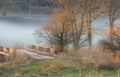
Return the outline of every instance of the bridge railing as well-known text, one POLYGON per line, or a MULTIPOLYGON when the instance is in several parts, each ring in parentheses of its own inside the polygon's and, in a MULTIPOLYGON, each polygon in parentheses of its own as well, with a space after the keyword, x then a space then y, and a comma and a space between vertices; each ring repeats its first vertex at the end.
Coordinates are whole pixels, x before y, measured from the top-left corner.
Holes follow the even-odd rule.
POLYGON ((54 49, 53 48, 45 47, 34 45, 29 45, 28 48, 28 50, 40 53, 49 53, 47 54, 51 53, 54 53, 54 49))
POLYGON ((6 47, 0 46, 0 51, 1 55, 3 52, 5 55, 9 55, 14 54, 12 53, 16 50, 15 49, 6 47))
MULTIPOLYGON (((28 49, 27 50, 39 53, 50 54, 54 54, 55 49, 53 48, 48 47, 44 47, 36 45, 28 45, 28 49)), ((6 54, 9 54, 10 55, 14 53, 14 51, 19 51, 16 49, 6 47, 0 46, 0 52, 2 52, 6 54)))

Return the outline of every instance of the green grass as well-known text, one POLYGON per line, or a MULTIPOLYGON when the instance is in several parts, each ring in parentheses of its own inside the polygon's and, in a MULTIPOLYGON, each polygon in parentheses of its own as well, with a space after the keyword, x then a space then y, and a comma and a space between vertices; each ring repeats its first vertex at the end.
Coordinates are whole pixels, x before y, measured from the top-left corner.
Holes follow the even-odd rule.
POLYGON ((89 70, 86 68, 82 68, 80 67, 76 64, 72 63, 69 61, 62 59, 55 59, 51 60, 35 60, 31 63, 24 65, 20 66, 20 67, 11 69, 3 70, 0 71, 0 77, 13 77, 17 74, 23 77, 28 77, 26 76, 31 77, 80 77, 80 73, 81 75, 81 77, 84 77, 89 74, 95 77, 97 77, 101 75, 103 75, 103 77, 117 77, 117 71, 103 71, 97 72, 99 71, 91 70, 89 68, 89 70))

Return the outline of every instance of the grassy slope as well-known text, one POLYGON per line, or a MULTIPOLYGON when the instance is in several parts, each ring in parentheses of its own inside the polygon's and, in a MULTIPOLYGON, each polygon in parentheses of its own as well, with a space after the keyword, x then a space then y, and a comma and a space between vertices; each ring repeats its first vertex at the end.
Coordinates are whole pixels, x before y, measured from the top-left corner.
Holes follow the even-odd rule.
MULTIPOLYGON (((88 72, 89 70, 85 68, 82 68, 82 70, 80 69, 80 65, 75 62, 71 62, 70 60, 64 59, 55 59, 51 60, 35 60, 31 63, 24 65, 21 66, 17 68, 4 70, 0 71, 0 77, 17 77, 15 76, 22 77, 20 76, 25 77, 80 77, 80 74, 82 74, 82 76, 81 77, 85 77, 89 74, 88 72)), ((90 70, 90 74, 94 76, 91 77, 98 77, 104 75, 104 77, 117 77, 116 74, 117 76, 117 71, 104 71, 98 72, 94 70, 90 70)))

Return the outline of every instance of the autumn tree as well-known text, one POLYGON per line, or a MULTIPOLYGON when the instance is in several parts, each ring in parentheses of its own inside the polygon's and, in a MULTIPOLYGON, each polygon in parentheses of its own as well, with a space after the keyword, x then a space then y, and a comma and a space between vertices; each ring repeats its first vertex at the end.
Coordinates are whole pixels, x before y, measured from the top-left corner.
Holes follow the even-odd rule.
POLYGON ((72 44, 74 49, 77 50, 82 46, 84 46, 86 41, 86 37, 82 38, 84 37, 81 36, 85 34, 84 29, 84 17, 85 13, 84 12, 85 8, 83 7, 84 8, 79 8, 84 5, 86 4, 82 4, 83 0, 79 1, 81 0, 59 0, 59 4, 62 6, 63 10, 65 10, 69 12, 69 14, 70 20, 69 20, 72 32, 72 44))
POLYGON ((83 6, 85 9, 84 14, 85 12, 85 17, 86 21, 85 21, 87 29, 87 33, 89 46, 91 49, 92 45, 92 32, 93 34, 92 27, 92 22, 98 17, 102 15, 100 14, 103 14, 105 10, 105 7, 101 5, 103 5, 103 1, 101 0, 102 1, 96 0, 91 0, 87 1, 89 0, 85 0, 83 1, 85 5, 83 6))
POLYGON ((111 39, 107 36, 109 36, 108 32, 107 35, 106 34, 107 38, 102 40, 101 43, 104 49, 108 49, 114 51, 112 52, 119 51, 120 49, 120 25, 115 25, 114 31, 112 33, 112 40, 113 42, 111 44, 111 39))
POLYGON ((67 46, 68 42, 65 42, 70 40, 70 43, 76 51, 77 50, 82 46, 85 46, 88 40, 89 47, 92 47, 92 22, 98 17, 102 14, 104 13, 104 6, 101 5, 103 1, 103 0, 102 1, 96 0, 88 0, 90 1, 86 0, 56 0, 57 6, 55 5, 51 6, 56 8, 55 9, 53 12, 53 14, 52 16, 48 22, 47 26, 43 29, 47 31, 47 37, 49 37, 49 42, 50 40, 53 45, 54 42, 54 44, 59 42, 60 47, 65 46, 67 46), (57 38, 57 41, 55 38, 54 41, 51 41, 52 40, 54 39, 51 37, 57 38), (64 39, 68 37, 71 39, 64 39), (64 36, 65 35, 67 36, 64 36), (50 39, 51 38, 53 39, 50 39))
POLYGON ((106 12, 107 10, 107 15, 109 19, 110 30, 110 34, 111 44, 113 41, 113 39, 112 36, 113 38, 112 34, 113 36, 112 32, 114 32, 114 23, 118 18, 120 14, 119 15, 120 9, 120 0, 105 0, 106 10, 107 8, 106 12))
POLYGON ((104 13, 105 9, 105 7, 101 5, 103 5, 103 0, 102 1, 96 0, 88 0, 90 1, 86 0, 73 0, 75 1, 71 0, 59 0, 59 1, 62 5, 64 8, 64 10, 68 10, 70 12, 71 22, 72 27, 74 35, 73 34, 73 38, 74 42, 73 40, 73 45, 75 49, 79 49, 79 46, 81 39, 82 36, 81 36, 84 31, 83 30, 86 26, 87 30, 86 28, 87 36, 89 47, 92 47, 92 22, 98 17, 102 14, 104 13), (77 22, 78 20, 79 22, 79 23, 77 22))
POLYGON ((71 38, 71 31, 69 25, 69 13, 67 12, 63 12, 65 13, 56 13, 51 16, 48 21, 46 25, 45 25, 43 29, 44 29, 44 32, 39 32, 39 29, 37 32, 38 37, 40 34, 40 37, 42 33, 42 37, 43 37, 51 44, 56 48, 59 48, 59 51, 62 52, 67 49, 68 44, 70 44, 72 39, 71 38))

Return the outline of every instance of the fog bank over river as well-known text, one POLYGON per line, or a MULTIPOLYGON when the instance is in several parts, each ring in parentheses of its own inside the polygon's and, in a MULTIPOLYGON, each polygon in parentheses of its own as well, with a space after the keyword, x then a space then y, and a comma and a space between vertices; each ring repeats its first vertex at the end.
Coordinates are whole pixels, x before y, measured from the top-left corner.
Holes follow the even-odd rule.
MULTIPOLYGON (((25 16, 17 16, 13 17, 15 16, 0 17, 0 45, 7 46, 7 47, 11 47, 15 45, 16 44, 22 44, 26 45, 31 44, 35 44, 37 43, 36 39, 37 40, 36 36, 34 34, 35 30, 42 26, 44 26, 47 21, 47 19, 50 17, 46 15, 42 15, 40 16, 29 16, 31 17, 25 16)), ((104 16, 102 17, 101 17, 96 20, 92 23, 94 34, 93 39, 93 44, 95 45, 97 44, 99 40, 104 38, 104 33, 108 28, 108 21, 104 16)), ((44 42, 44 40, 40 40, 43 42, 41 44, 45 43, 44 42)))
POLYGON ((0 17, 0 45, 7 46, 7 47, 11 47, 15 45, 16 44, 26 44, 24 45, 31 44, 36 44, 36 38, 34 34, 35 30, 40 27, 44 25, 45 25, 46 22, 48 18, 48 16, 36 16, 26 17, 28 16, 24 17, 15 17, 11 16, 13 17, 0 17))

